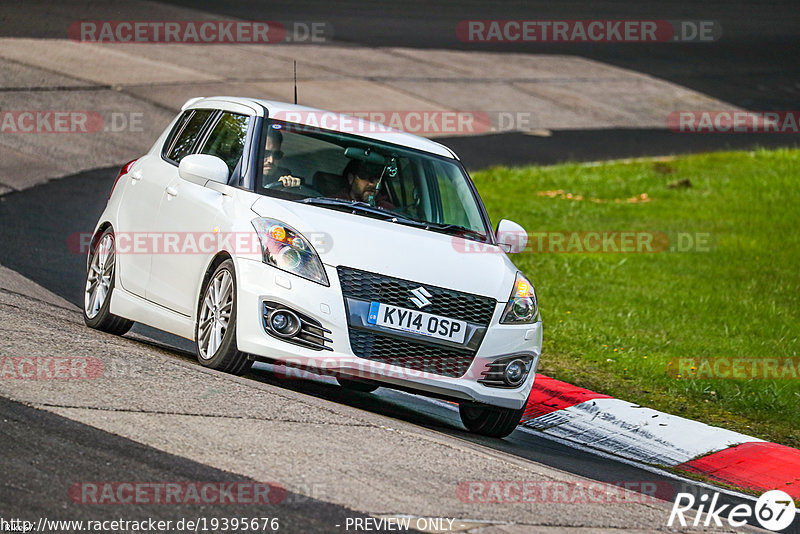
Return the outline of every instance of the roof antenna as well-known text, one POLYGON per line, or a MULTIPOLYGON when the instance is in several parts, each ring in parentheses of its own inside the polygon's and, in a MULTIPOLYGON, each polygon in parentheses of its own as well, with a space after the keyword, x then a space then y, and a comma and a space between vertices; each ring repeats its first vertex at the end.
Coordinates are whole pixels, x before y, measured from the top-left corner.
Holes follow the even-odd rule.
POLYGON ((296 65, 296 60, 294 60, 294 103, 296 106, 298 101, 297 94, 297 79, 296 72, 297 74, 296 65))

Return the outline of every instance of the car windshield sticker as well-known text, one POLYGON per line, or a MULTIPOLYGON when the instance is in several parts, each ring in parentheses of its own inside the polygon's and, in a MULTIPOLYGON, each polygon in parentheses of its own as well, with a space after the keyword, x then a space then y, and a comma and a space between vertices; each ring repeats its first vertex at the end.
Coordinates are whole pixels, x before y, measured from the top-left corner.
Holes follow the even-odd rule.
POLYGON ((394 177, 396 176, 398 171, 396 158, 392 157, 390 162, 388 166, 387 167, 387 173, 390 177, 394 177))

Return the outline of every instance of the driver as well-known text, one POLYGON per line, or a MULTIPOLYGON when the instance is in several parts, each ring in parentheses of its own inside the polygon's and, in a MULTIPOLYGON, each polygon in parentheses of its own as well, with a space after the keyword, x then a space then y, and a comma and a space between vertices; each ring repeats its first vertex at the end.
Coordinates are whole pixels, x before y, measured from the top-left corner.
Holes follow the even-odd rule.
POLYGON ((282 183, 283 187, 296 187, 302 184, 301 178, 292 176, 289 169, 277 166, 277 162, 285 155, 281 150, 283 137, 280 131, 274 128, 269 128, 268 131, 263 163, 262 187, 266 187, 274 183, 278 182, 282 183))
POLYGON ((396 208, 389 200, 384 191, 378 191, 377 186, 383 171, 383 166, 378 164, 372 164, 356 159, 352 159, 344 169, 343 174, 347 182, 344 188, 335 196, 338 198, 365 202, 383 209, 391 210, 396 208))

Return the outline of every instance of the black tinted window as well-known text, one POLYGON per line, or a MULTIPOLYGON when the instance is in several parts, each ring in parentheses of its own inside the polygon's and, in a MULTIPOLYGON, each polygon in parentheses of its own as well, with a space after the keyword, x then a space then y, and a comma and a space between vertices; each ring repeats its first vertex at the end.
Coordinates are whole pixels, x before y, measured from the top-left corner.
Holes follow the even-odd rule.
POLYGON ((242 155, 249 121, 248 116, 224 112, 213 129, 200 153, 217 156, 225 162, 229 169, 229 175, 232 175, 242 155))
POLYGON ((171 145, 168 150, 167 158, 175 162, 179 163, 182 158, 189 154, 205 123, 213 111, 211 110, 193 110, 188 112, 184 119, 178 124, 178 128, 171 145))

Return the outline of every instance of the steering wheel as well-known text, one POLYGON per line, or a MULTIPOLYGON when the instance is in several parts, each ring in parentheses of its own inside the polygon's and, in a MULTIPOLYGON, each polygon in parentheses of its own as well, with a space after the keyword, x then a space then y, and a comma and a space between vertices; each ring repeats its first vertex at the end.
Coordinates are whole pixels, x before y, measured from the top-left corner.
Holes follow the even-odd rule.
POLYGON ((271 190, 279 190, 294 194, 310 197, 320 197, 324 195, 312 188, 302 185, 294 187, 286 187, 279 181, 275 181, 265 186, 264 189, 271 190))

